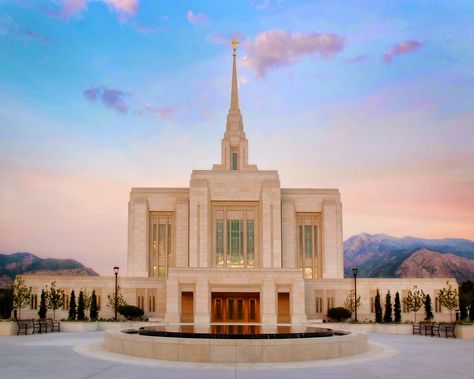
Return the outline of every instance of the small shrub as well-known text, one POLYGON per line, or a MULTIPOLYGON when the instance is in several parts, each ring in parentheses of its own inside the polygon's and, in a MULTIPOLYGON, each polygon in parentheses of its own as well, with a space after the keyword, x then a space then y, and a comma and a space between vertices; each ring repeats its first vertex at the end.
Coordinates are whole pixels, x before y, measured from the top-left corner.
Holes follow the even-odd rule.
POLYGON ((118 307, 118 312, 122 315, 128 319, 134 319, 142 317, 144 314, 144 310, 138 307, 131 305, 123 305, 118 307))
POLYGON ((328 311, 327 316, 331 319, 338 321, 343 321, 350 318, 351 316, 351 312, 350 310, 343 307, 336 307, 334 308, 330 308, 328 311))

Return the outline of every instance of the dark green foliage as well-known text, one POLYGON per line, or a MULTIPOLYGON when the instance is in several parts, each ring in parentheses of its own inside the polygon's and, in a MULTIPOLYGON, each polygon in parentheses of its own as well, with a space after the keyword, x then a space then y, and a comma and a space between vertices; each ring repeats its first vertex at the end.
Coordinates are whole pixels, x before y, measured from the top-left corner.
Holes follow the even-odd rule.
POLYGON ((97 299, 95 292, 93 289, 91 297, 90 312, 90 320, 97 320, 98 318, 97 299))
POLYGON ((401 322, 401 305, 399 293, 397 290, 395 297, 394 310, 394 321, 398 323, 401 322))
POLYGON ((79 294, 78 300, 77 315, 77 320, 83 321, 84 319, 85 321, 85 308, 84 295, 82 289, 79 294))
POLYGON ((374 301, 375 315, 376 323, 382 323, 382 309, 380 299, 380 294, 378 288, 377 291, 376 296, 374 301))
POLYGON ((42 289, 40 299, 40 304, 38 314, 39 318, 43 320, 46 319, 47 311, 47 296, 46 292, 42 289))
POLYGON ((461 319, 465 320, 467 317, 467 311, 466 307, 470 306, 470 310, 469 314, 471 320, 474 320, 474 281, 469 280, 462 283, 459 288, 460 305, 461 315, 461 319))
POLYGON ((77 315, 76 302, 75 298, 75 294, 74 290, 72 290, 70 296, 69 310, 68 319, 71 320, 75 320, 77 315))
POLYGON ((351 312, 349 309, 342 307, 336 307, 334 308, 330 308, 328 311, 327 316, 331 319, 338 321, 342 321, 351 318, 351 312))
POLYGON ((392 307, 390 291, 388 291, 386 295, 385 304, 385 310, 383 320, 383 322, 388 322, 386 323, 393 322, 392 315, 392 307))
MULTIPOLYGON (((118 312, 122 315, 128 319, 134 319, 142 317, 144 314, 144 310, 135 306, 131 305, 123 305, 118 307, 118 312)), ((350 318, 350 313, 349 316, 350 318)))
POLYGON ((0 319, 8 319, 11 315, 11 313, 13 309, 13 292, 11 288, 0 288, 0 319))
POLYGON ((425 299, 424 305, 425 309, 425 320, 432 320, 434 317, 432 310, 432 305, 430 295, 428 294, 425 299))

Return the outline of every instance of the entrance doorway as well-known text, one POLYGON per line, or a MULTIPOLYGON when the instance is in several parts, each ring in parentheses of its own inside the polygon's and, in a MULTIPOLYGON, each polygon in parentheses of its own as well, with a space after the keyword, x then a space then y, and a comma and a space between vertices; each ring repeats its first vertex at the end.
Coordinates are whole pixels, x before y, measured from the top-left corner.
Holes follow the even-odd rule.
POLYGON ((212 298, 211 317, 212 322, 247 322, 256 323, 260 322, 260 293, 212 293, 211 300, 212 298))
POLYGON ((290 323, 290 294, 288 293, 278 293, 278 304, 277 323, 290 323))
POLYGON ((186 323, 193 323, 194 321, 194 315, 193 308, 194 310, 193 301, 193 292, 182 292, 181 301, 181 322, 186 323))

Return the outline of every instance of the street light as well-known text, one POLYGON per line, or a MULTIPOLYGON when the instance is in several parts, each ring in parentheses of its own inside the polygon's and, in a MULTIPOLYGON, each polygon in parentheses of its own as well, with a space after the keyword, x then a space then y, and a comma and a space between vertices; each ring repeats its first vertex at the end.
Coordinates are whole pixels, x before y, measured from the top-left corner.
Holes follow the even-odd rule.
POLYGON ((118 301, 118 281, 117 283, 118 277, 119 268, 120 267, 116 266, 112 269, 114 270, 115 278, 115 296, 114 309, 115 313, 114 320, 117 321, 117 317, 118 301))
POLYGON ((354 278, 354 305, 355 315, 355 319, 356 323, 358 321, 357 314, 357 281, 356 283, 358 270, 357 268, 353 268, 352 271, 354 278))

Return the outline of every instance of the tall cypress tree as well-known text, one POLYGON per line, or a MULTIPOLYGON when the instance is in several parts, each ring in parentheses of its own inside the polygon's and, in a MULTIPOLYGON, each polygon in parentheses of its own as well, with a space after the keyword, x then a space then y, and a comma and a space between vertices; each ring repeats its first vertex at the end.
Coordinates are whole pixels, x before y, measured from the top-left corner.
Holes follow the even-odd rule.
POLYGON ((97 298, 95 292, 93 289, 91 297, 90 312, 90 320, 97 320, 98 316, 97 302, 97 298))
POLYGON ((392 307, 390 291, 388 289, 387 295, 386 293, 385 307, 385 311, 383 321, 388 323, 389 322, 393 322, 392 315, 392 307))
POLYGON ((77 315, 77 319, 81 321, 84 320, 85 320, 85 308, 84 295, 82 289, 79 294, 78 300, 77 315))
POLYGON ((72 290, 70 295, 69 310, 68 319, 71 320, 75 320, 76 318, 77 313, 76 306, 75 294, 74 290, 72 290))
POLYGON ((430 295, 426 295, 424 306, 425 306, 425 320, 432 320, 434 317, 432 310, 432 305, 430 295))
POLYGON ((382 310, 380 300, 380 294, 378 288, 377 291, 374 303, 375 313, 376 322, 378 323, 382 323, 382 310))
POLYGON ((394 312, 394 321, 398 323, 401 322, 401 305, 399 293, 397 290, 395 297, 394 312))
POLYGON ((40 300, 40 305, 38 313, 39 318, 43 321, 46 317, 47 311, 47 306, 46 301, 47 295, 46 293, 42 288, 40 300))

